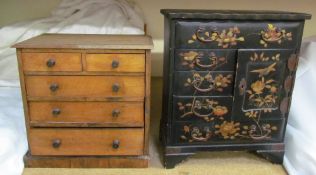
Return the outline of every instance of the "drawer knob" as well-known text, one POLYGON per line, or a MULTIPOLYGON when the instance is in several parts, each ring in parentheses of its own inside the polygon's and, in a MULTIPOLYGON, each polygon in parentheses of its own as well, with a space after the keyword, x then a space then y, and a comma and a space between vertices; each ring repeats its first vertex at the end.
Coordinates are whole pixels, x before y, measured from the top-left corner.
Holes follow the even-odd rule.
POLYGON ((118 149, 120 145, 120 144, 119 140, 114 140, 112 144, 112 146, 114 149, 118 149))
POLYGON ((52 144, 53 148, 59 148, 61 144, 61 140, 60 139, 57 139, 53 140, 52 144))
POLYGON ((114 83, 112 86, 112 91, 114 92, 118 92, 120 88, 120 85, 118 83, 114 83))
POLYGON ((120 113, 120 110, 118 109, 114 109, 112 112, 112 117, 118 117, 120 113))
POLYGON ((59 87, 57 83, 53 83, 50 85, 50 89, 52 92, 56 92, 54 91, 58 90, 59 87))
POLYGON ((50 59, 46 62, 48 68, 49 67, 53 67, 55 64, 56 63, 54 59, 50 59))
POLYGON ((116 68, 119 67, 119 61, 115 60, 113 60, 112 63, 112 68, 116 68))
POLYGON ((58 108, 54 108, 52 111, 52 114, 55 116, 59 115, 61 112, 62 111, 58 108))

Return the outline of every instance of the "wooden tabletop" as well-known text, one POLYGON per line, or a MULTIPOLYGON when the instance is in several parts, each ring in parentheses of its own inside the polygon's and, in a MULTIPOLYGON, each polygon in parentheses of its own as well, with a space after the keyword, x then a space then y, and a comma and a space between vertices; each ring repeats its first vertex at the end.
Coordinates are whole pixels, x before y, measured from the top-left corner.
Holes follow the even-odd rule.
POLYGON ((16 44, 11 47, 16 48, 57 48, 78 49, 153 49, 153 44, 151 36, 141 35, 117 35, 95 34, 43 34, 38 36, 24 41, 16 44))

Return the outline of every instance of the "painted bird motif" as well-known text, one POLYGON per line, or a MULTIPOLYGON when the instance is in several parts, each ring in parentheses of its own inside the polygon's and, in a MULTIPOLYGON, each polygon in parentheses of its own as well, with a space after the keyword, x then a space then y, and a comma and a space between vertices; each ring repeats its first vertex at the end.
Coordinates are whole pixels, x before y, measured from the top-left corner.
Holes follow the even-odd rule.
POLYGON ((276 71, 275 67, 276 63, 274 63, 269 66, 265 68, 261 69, 259 69, 251 71, 251 72, 255 73, 259 73, 259 77, 262 77, 269 74, 271 72, 276 71))

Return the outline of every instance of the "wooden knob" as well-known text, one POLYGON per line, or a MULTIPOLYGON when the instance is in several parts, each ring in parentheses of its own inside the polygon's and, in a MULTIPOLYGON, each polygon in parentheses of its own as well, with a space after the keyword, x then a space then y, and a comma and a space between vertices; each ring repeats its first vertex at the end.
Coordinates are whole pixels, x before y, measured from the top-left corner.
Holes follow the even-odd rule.
POLYGON ((57 83, 52 83, 50 86, 50 90, 53 92, 57 90, 59 87, 57 83))
POLYGON ((112 112, 112 117, 118 117, 120 113, 120 110, 118 109, 114 109, 112 112))
POLYGON ((113 60, 112 63, 112 68, 116 68, 119 67, 119 61, 115 60, 113 60))
POLYGON ((112 86, 112 91, 114 92, 118 92, 120 88, 120 85, 118 83, 114 83, 112 86))
POLYGON ((114 140, 112 144, 112 146, 114 149, 118 149, 120 145, 120 144, 119 140, 114 140))
POLYGON ((61 140, 59 139, 55 139, 54 141, 53 139, 52 146, 54 148, 59 148, 61 144, 61 140))
POLYGON ((52 59, 50 59, 46 62, 47 66, 48 67, 52 67, 56 64, 55 60, 51 58, 52 59))
POLYGON ((52 114, 55 116, 59 115, 61 112, 62 111, 58 108, 54 108, 52 111, 52 114))

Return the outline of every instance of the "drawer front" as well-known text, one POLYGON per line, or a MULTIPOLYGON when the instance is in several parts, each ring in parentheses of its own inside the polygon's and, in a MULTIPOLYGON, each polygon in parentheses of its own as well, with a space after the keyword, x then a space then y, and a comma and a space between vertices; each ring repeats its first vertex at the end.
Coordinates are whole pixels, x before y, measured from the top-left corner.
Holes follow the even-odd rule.
POLYGON ((22 53, 23 70, 26 71, 41 71, 45 72, 68 71, 82 71, 81 54, 82 53, 22 53))
POLYGON ((231 97, 173 97, 173 102, 174 107, 173 116, 176 121, 193 121, 210 122, 216 120, 228 120, 231 118, 232 106, 232 102, 233 98, 231 97))
POLYGON ((228 50, 220 49, 186 49, 177 49, 175 52, 175 69, 181 71, 195 70, 200 71, 213 71, 217 70, 226 71, 233 71, 235 70, 236 58, 236 50, 226 49, 228 50))
POLYGON ((86 71, 90 71, 109 72, 145 72, 145 55, 143 54, 87 54, 85 60, 86 58, 86 71))
POLYGON ((25 76, 26 84, 27 95, 30 97, 120 97, 124 96, 129 97, 144 97, 144 76, 25 76))
POLYGON ((189 72, 181 71, 177 71, 179 72, 175 72, 174 79, 177 81, 174 81, 174 94, 177 95, 185 95, 210 96, 232 96, 233 92, 234 74, 234 72, 221 72, 193 71, 189 72))
POLYGON ((29 132, 30 135, 29 139, 30 149, 32 155, 62 155, 75 156, 98 155, 142 155, 144 146, 144 129, 140 128, 141 129, 31 129, 29 132))
POLYGON ((303 26, 301 22, 286 22, 264 21, 215 21, 176 21, 176 48, 197 48, 201 49, 218 48, 224 49, 229 48, 292 48, 296 47, 300 40, 301 36, 301 31, 303 26))
POLYGON ((76 126, 75 124, 86 124, 101 125, 105 125, 111 127, 120 126, 124 126, 143 127, 144 123, 144 106, 142 102, 29 102, 29 106, 30 122, 32 126, 41 126, 41 124, 54 124, 55 127, 61 124, 74 124, 69 126, 76 126))
POLYGON ((173 138, 174 144, 188 145, 192 144, 196 144, 200 145, 205 144, 226 144, 231 143, 252 144, 258 142, 278 142, 282 141, 283 134, 285 122, 284 120, 262 120, 258 123, 252 121, 244 122, 224 120, 216 120, 216 121, 205 123, 197 122, 193 123, 189 122, 178 122, 173 125, 173 138))

